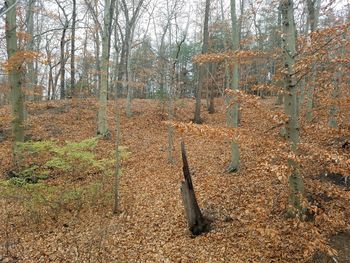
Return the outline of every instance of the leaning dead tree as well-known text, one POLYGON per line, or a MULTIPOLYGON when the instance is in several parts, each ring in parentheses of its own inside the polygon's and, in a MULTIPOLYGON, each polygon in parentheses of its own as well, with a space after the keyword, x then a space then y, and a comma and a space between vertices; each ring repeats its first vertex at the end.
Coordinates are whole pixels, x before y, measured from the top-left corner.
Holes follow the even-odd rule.
POLYGON ((193 235, 198 235, 204 232, 209 231, 209 223, 207 219, 203 216, 199 207, 196 199, 191 177, 188 163, 186 155, 185 146, 184 142, 182 140, 181 144, 181 148, 183 164, 183 172, 185 181, 182 181, 181 186, 181 193, 187 219, 189 229, 193 235))

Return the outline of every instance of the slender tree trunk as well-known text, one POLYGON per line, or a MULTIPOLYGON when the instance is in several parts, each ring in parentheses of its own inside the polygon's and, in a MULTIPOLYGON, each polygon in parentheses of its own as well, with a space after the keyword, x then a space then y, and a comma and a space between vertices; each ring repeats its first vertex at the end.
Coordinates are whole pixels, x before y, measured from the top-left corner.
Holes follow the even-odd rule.
MULTIPOLYGON (((285 89, 284 102, 285 112, 288 117, 285 127, 286 131, 286 137, 292 147, 293 152, 297 155, 297 145, 299 142, 299 134, 298 111, 297 92, 295 72, 294 68, 296 51, 296 33, 293 10, 293 0, 281 0, 282 2, 283 37, 283 53, 285 69, 284 70, 284 81, 285 89)), ((291 159, 288 161, 293 173, 289 176, 289 183, 290 191, 289 200, 290 208, 288 212, 289 215, 303 214, 303 210, 301 199, 304 194, 304 186, 298 165, 294 160, 291 159)))
MULTIPOLYGON (((235 95, 233 95, 233 99, 231 102, 228 96, 227 99, 228 106, 227 115, 227 123, 228 127, 238 128, 239 122, 239 105, 237 99, 235 95)), ((238 26, 236 14, 236 0, 231 0, 230 5, 231 3, 231 14, 232 36, 232 43, 233 51, 235 52, 239 50, 239 39, 238 26)), ((239 147, 236 141, 232 141, 231 146, 231 160, 230 164, 228 168, 228 172, 236 172, 239 168, 239 162, 240 158, 239 153, 239 147)), ((238 82, 238 77, 239 79, 238 70, 238 61, 234 61, 233 68, 231 83, 231 89, 235 91, 239 91, 238 82)))
MULTIPOLYGON (((10 92, 12 115, 13 119, 12 120, 13 149, 13 159, 16 166, 17 166, 20 160, 20 153, 17 144, 19 142, 23 142, 24 140, 23 118, 24 118, 23 112, 24 110, 24 96, 21 89, 21 66, 23 65, 18 65, 16 61, 11 60, 18 50, 17 44, 16 27, 16 5, 12 8, 6 13, 5 30, 6 40, 6 44, 8 59, 10 63, 9 73, 10 92)), ((14 0, 5 0, 5 6, 9 7, 13 6, 17 2, 14 0)))
POLYGON ((98 32, 97 31, 94 35, 95 45, 95 50, 96 68, 96 72, 97 72, 95 76, 96 83, 94 92, 97 97, 99 97, 99 93, 101 86, 101 69, 100 50, 100 45, 101 47, 100 41, 100 37, 98 32))
MULTIPOLYGON (((281 30, 282 28, 282 5, 281 7, 282 2, 280 1, 278 8, 278 15, 277 26, 278 30, 281 30)), ((283 92, 279 92, 277 95, 276 101, 275 104, 278 105, 282 105, 283 103, 283 92)), ((277 48, 281 48, 282 47, 282 43, 280 35, 277 32, 277 39, 276 44, 277 42, 277 48)), ((281 85, 280 85, 280 81, 278 81, 277 85, 280 86, 283 86, 281 85)), ((281 88, 282 90, 282 87, 281 88)))
POLYGON ((131 117, 132 115, 132 98, 133 88, 130 84, 129 86, 130 70, 130 59, 131 47, 135 26, 136 22, 139 15, 139 13, 143 4, 144 0, 140 0, 137 4, 136 8, 133 11, 131 19, 129 19, 129 10, 127 4, 125 0, 122 0, 121 3, 122 4, 125 17, 126 21, 125 37, 124 41, 125 47, 125 83, 127 91, 127 100, 126 111, 127 117, 131 117))
MULTIPOLYGON (((34 62, 34 68, 33 81, 34 95, 34 99, 35 101, 39 101, 42 100, 43 96, 43 92, 40 88, 38 93, 37 91, 36 93, 36 89, 38 89, 39 81, 38 74, 37 74, 39 70, 39 61, 36 59, 34 62)), ((34 13, 35 23, 35 29, 36 27, 38 31, 41 31, 43 27, 43 25, 40 20, 40 16, 35 14, 34 13)), ((42 41, 42 36, 38 36, 35 40, 35 43, 33 40, 33 45, 34 45, 33 49, 37 52, 40 48, 42 41)), ((42 85, 42 80, 40 82, 42 85)))
POLYGON ((130 56, 131 48, 132 36, 131 29, 128 30, 130 30, 128 39, 125 39, 126 43, 126 47, 125 66, 125 84, 127 92, 127 96, 126 113, 127 117, 131 117, 132 115, 132 103, 131 105, 132 95, 133 89, 131 85, 129 85, 130 69, 130 56))
POLYGON ((68 27, 68 21, 66 21, 62 32, 60 44, 60 68, 61 66, 60 73, 60 99, 64 99, 66 95, 65 86, 65 45, 66 41, 65 40, 66 31, 68 27))
POLYGON ((82 94, 80 93, 84 93, 83 88, 85 89, 85 94, 89 94, 90 96, 90 91, 89 72, 90 67, 87 56, 88 35, 88 31, 86 31, 85 34, 85 38, 83 44, 83 49, 82 68, 82 72, 80 78, 78 82, 80 83, 79 86, 76 84, 75 84, 79 89, 78 93, 78 97, 81 97, 82 94))
POLYGON ((50 61, 48 67, 49 65, 48 80, 48 91, 47 100, 51 100, 51 93, 53 89, 53 68, 51 63, 50 61))
POLYGON ((118 95, 118 90, 119 86, 118 82, 119 72, 119 46, 119 40, 118 25, 117 21, 119 16, 119 11, 118 4, 116 4, 116 14, 114 26, 115 26, 114 31, 114 54, 113 67, 114 67, 113 71, 113 75, 112 80, 113 82, 111 86, 111 91, 113 95, 112 97, 117 101, 118 95))
POLYGON ((210 74, 210 79, 209 84, 210 82, 209 91, 209 95, 208 93, 209 98, 208 108, 208 113, 210 114, 214 114, 215 112, 215 100, 214 102, 215 96, 216 86, 213 80, 213 73, 216 72, 217 68, 217 64, 214 63, 214 66, 212 62, 210 65, 209 76, 210 74))
POLYGON ((71 93, 72 96, 76 96, 77 95, 75 89, 75 40, 76 22, 76 0, 73 0, 72 22, 71 43, 71 65, 70 63, 71 71, 71 81, 70 85, 71 93))
MULTIPOLYGON (((168 118, 169 122, 168 127, 168 163, 173 164, 174 162, 173 153, 174 143, 173 138, 174 133, 174 129, 171 123, 173 121, 174 109, 174 102, 173 100, 174 92, 176 89, 177 84, 176 77, 176 66, 181 45, 177 45, 177 51, 175 59, 171 67, 169 63, 166 64, 168 64, 167 68, 170 73, 169 86, 169 95, 168 114, 168 118)), ((169 31, 169 44, 171 47, 172 43, 172 32, 171 30, 172 28, 170 24, 169 31)), ((169 9, 168 12, 169 14, 169 9)))
MULTIPOLYGON (((311 84, 307 92, 307 104, 306 121, 311 122, 313 118, 313 113, 314 101, 315 83, 317 70, 317 66, 315 62, 313 62, 312 65, 311 80, 311 84)), ((310 25, 310 30, 312 34, 317 28, 318 20, 318 15, 320 6, 319 0, 307 0, 308 14, 308 21, 310 25)), ((312 36, 311 37, 311 44, 313 43, 312 36)))
MULTIPOLYGON (((33 10, 35 5, 36 0, 29 0, 28 5, 26 21, 27 25, 27 34, 28 34, 30 38, 28 41, 27 46, 27 50, 29 51, 33 51, 34 45, 33 37, 34 23, 33 14, 34 14, 33 10)), ((35 93, 35 76, 34 61, 29 59, 28 64, 28 68, 27 72, 28 78, 28 84, 27 82, 28 88, 28 94, 27 98, 29 101, 33 101, 35 96, 34 91, 35 93)))
MULTIPOLYGON (((205 70, 206 65, 199 65, 199 75, 198 84, 196 87, 195 93, 196 99, 195 106, 194 119, 194 123, 200 124, 202 121, 200 114, 201 114, 201 95, 202 88, 204 81, 203 81, 206 69, 205 70)), ((204 54, 207 53, 208 49, 209 41, 209 22, 210 4, 210 0, 206 0, 205 13, 204 21, 203 34, 203 41, 202 52, 200 53, 204 54)))
MULTIPOLYGON (((232 35, 232 41, 233 51, 235 52, 239 50, 239 44, 238 27, 236 15, 236 9, 235 4, 236 6, 235 0, 231 0, 231 22, 233 34, 232 35)), ((233 101, 233 106, 228 107, 227 115, 227 123, 229 127, 232 127, 237 128, 238 126, 238 118, 239 104, 237 103, 235 97, 233 101)), ((231 82, 231 89, 235 91, 239 91, 238 80, 239 77, 238 72, 238 63, 239 62, 235 61, 233 67, 232 77, 231 82)))
POLYGON ((116 91, 115 92, 115 113, 115 131, 116 135, 115 144, 115 155, 116 161, 114 177, 114 202, 113 213, 116 214, 120 213, 119 202, 120 196, 119 198, 120 170, 120 154, 119 150, 120 142, 120 120, 119 116, 118 99, 116 91))
POLYGON ((328 123, 329 127, 334 128, 338 127, 337 126, 336 115, 337 111, 337 107, 336 107, 334 102, 337 98, 339 93, 339 84, 340 86, 339 79, 339 73, 337 74, 336 72, 336 76, 334 82, 334 86, 332 92, 332 99, 333 101, 330 107, 329 112, 329 118, 328 123))
MULTIPOLYGON (((116 136, 115 143, 115 156, 116 160, 114 178, 114 202, 113 213, 116 214, 120 213, 120 206, 119 208, 120 198, 119 188, 120 182, 120 150, 119 152, 120 144, 120 118, 118 100, 118 95, 117 88, 118 90, 118 85, 112 84, 114 93, 115 109, 115 132, 116 136)), ((118 56, 118 50, 116 44, 117 46, 118 35, 117 28, 115 28, 115 37, 114 41, 116 56, 117 58, 118 56)), ((116 57, 115 66, 114 78, 117 79, 117 78, 119 74, 118 60, 116 57)), ((117 21, 119 14, 119 12, 118 5, 116 5, 116 14, 115 21, 117 25, 117 21)))
MULTIPOLYGON (((245 0, 240 0, 240 15, 238 24, 238 28, 239 44, 240 42, 241 41, 243 36, 242 35, 242 28, 243 22, 244 8, 244 4, 245 0)), ((241 46, 240 43, 239 45, 241 46)))
POLYGON ((125 85, 120 83, 123 81, 124 81, 125 75, 124 70, 125 72, 124 64, 125 66, 125 50, 126 46, 125 41, 125 37, 123 41, 122 39, 122 48, 120 54, 120 61, 118 67, 118 90, 117 88, 118 92, 119 90, 118 97, 124 97, 126 93, 124 92, 125 90, 125 85))
MULTIPOLYGON (((336 128, 337 126, 336 114, 338 109, 337 110, 336 102, 335 102, 339 96, 340 87, 341 83, 341 79, 343 70, 342 66, 340 65, 336 70, 333 82, 333 89, 331 95, 331 99, 332 101, 329 110, 329 115, 328 126, 332 128, 336 128)), ((340 55, 342 57, 344 56, 344 52, 343 47, 340 52, 341 52, 340 55)))
POLYGON ((114 8, 116 0, 105 0, 104 21, 103 33, 102 40, 102 56, 101 79, 101 85, 99 95, 98 123, 97 133, 105 137, 109 136, 107 117, 107 95, 108 87, 109 65, 110 48, 111 28, 112 20, 113 18, 114 8))

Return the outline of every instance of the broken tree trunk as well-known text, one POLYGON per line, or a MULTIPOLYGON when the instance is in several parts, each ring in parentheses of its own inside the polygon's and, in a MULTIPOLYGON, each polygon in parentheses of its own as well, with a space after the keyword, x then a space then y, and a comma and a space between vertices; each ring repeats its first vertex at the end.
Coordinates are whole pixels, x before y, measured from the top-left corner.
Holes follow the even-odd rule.
POLYGON ((186 215, 189 229, 193 235, 198 235, 209 230, 209 222, 203 216, 199 207, 196 199, 191 177, 187 160, 184 142, 182 140, 181 144, 181 148, 183 164, 183 172, 185 180, 181 184, 181 193, 186 215))

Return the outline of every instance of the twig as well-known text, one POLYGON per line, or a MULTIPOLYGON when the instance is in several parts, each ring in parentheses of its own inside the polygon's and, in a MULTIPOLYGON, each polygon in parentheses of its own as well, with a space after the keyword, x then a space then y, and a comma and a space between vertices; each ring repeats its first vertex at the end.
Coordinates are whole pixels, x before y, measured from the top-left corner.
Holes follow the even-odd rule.
POLYGON ((270 131, 280 127, 284 125, 286 123, 280 123, 276 125, 274 125, 274 126, 270 128, 263 132, 266 133, 270 131))

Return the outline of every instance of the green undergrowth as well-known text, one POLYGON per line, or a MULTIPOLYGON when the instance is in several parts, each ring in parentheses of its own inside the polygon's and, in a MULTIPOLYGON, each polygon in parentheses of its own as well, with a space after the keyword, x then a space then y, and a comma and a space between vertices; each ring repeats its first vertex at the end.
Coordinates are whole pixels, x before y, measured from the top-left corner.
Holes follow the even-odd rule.
POLYGON ((105 188, 103 182, 91 182, 87 184, 78 186, 70 185, 53 185, 41 182, 34 184, 25 184, 20 186, 16 185, 9 181, 1 180, 0 185, 1 197, 12 203, 19 205, 25 210, 22 216, 35 222, 35 223, 39 223, 43 217, 48 217, 56 221, 58 220, 61 215, 69 213, 74 215, 79 214, 83 207, 93 207, 99 205, 102 203, 108 203, 108 200, 112 198, 112 193, 104 191, 105 188))
MULTIPOLYGON (((115 152, 113 151, 104 153, 104 158, 99 158, 96 155, 96 148, 100 137, 95 137, 76 142, 67 142, 60 144, 55 141, 31 141, 19 144, 22 156, 20 167, 15 171, 8 172, 8 178, 0 181, 0 197, 19 204, 27 213, 30 218, 37 222, 45 215, 50 217, 55 220, 64 212, 79 213, 84 206, 90 207, 100 205, 104 202, 110 202, 113 197, 112 189, 110 185, 115 169, 115 152)), ((121 159, 129 158, 130 153, 126 147, 119 147, 119 155, 121 159)))

